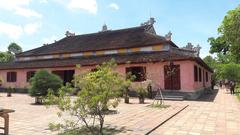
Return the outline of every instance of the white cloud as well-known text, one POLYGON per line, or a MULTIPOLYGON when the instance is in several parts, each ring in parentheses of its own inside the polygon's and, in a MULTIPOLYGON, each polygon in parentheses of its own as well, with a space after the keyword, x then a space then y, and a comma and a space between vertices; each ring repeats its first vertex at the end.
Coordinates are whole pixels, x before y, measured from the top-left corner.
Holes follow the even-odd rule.
POLYGON ((24 6, 28 6, 31 0, 0 0, 0 8, 3 8, 7 10, 11 10, 16 8, 19 7, 24 6))
POLYGON ((79 9, 84 10, 90 12, 88 13, 96 14, 98 9, 97 7, 97 3, 96 0, 70 0, 70 1, 67 6, 69 9, 79 9))
POLYGON ((25 25, 24 27, 20 25, 18 25, 2 22, 0 20, 0 35, 5 35, 11 39, 18 39, 24 34, 31 35, 37 31, 41 26, 41 23, 30 23, 25 25))
POLYGON ((39 2, 43 4, 45 4, 49 2, 46 0, 40 0, 39 2))
POLYGON ((17 39, 22 35, 23 31, 22 27, 19 25, 10 24, 2 22, 0 22, 0 34, 6 35, 10 38, 15 39, 17 39))
POLYGON ((36 12, 36 11, 29 9, 28 7, 31 1, 32 0, 0 0, 0 8, 3 9, 11 11, 18 15, 20 15, 26 17, 36 17, 41 18, 42 16, 41 14, 36 12))
POLYGON ((115 3, 111 3, 110 5, 109 3, 109 7, 115 9, 115 10, 119 10, 119 6, 115 3))
POLYGON ((42 16, 42 15, 30 9, 25 8, 21 8, 19 7, 15 9, 15 14, 20 15, 26 17, 30 18, 28 17, 34 17, 41 18, 42 16))
POLYGON ((41 24, 39 23, 31 23, 24 26, 24 32, 29 35, 31 35, 37 31, 41 26, 41 24))

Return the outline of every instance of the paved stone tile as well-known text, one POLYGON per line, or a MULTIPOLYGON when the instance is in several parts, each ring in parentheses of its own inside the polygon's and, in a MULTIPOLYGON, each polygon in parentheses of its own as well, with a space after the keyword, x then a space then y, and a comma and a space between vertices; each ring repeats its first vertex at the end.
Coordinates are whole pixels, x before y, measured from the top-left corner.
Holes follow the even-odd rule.
MULTIPOLYGON (((138 104, 138 99, 130 99, 131 104, 127 104, 121 103, 117 108, 117 114, 109 115, 106 116, 106 126, 115 127, 119 129, 124 128, 120 135, 143 135, 174 114, 186 105, 190 106, 151 133, 151 135, 240 135, 240 104, 235 97, 220 89, 213 101, 206 100, 192 101, 165 101, 165 104, 171 105, 171 107, 164 109, 160 109, 145 107, 153 102, 150 100, 146 100, 147 104, 138 104)), ((13 97, 6 97, 6 93, 0 93, 0 105, 1 107, 14 109, 16 112, 10 114, 10 135, 54 135, 58 133, 52 132, 48 130, 48 123, 52 122, 61 121, 56 117, 57 109, 53 107, 47 109, 45 106, 31 105, 34 101, 34 99, 24 94, 13 94, 13 97)), ((0 118, 0 126, 3 126, 3 120, 0 118)), ((0 129, 0 134, 3 132, 0 129)))
POLYGON ((174 133, 174 135, 182 134, 186 134, 191 135, 191 134, 208 135, 240 135, 240 104, 235 97, 231 95, 224 89, 220 89, 217 94, 215 98, 212 97, 212 101, 207 100, 191 101, 185 101, 181 103, 184 104, 189 104, 189 107, 182 111, 181 113, 170 120, 164 125, 160 127, 152 133, 155 135, 161 135, 167 133, 169 128, 173 127, 178 128, 178 131, 185 131, 182 133, 183 132, 178 133, 178 132, 174 133), (165 132, 162 132, 161 128, 165 128, 165 132))
MULTIPOLYGON (((48 128, 48 124, 51 122, 60 122, 60 119, 58 119, 56 113, 57 113, 57 109, 53 107, 47 108, 42 105, 32 105, 35 99, 25 94, 15 94, 11 97, 6 97, 6 93, 0 93, 0 106, 6 108, 14 109, 16 111, 10 114, 10 135, 54 135, 58 132, 51 132, 48 128)), ((146 100, 146 104, 138 104, 138 99, 134 98, 130 100, 131 104, 126 104, 121 102, 117 109, 118 114, 108 115, 106 117, 106 125, 109 125, 111 127, 124 128, 123 132, 119 134, 139 135, 147 133, 150 130, 169 117, 173 114, 180 110, 184 106, 179 102, 166 102, 166 104, 170 104, 171 107, 164 109, 159 109, 147 107, 153 100, 146 100)), ((0 126, 3 126, 3 121, 4 120, 0 119, 0 126)), ((4 132, 0 129, 0 134, 4 132)))

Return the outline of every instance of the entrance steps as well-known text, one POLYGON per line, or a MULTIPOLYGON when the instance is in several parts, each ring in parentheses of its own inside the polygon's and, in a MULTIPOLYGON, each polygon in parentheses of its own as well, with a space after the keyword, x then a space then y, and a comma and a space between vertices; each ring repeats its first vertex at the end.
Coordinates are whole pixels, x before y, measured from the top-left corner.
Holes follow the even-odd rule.
POLYGON ((164 100, 172 100, 179 101, 183 101, 185 96, 184 93, 173 91, 162 91, 163 96, 164 100))
POLYGON ((163 96, 164 101, 165 100, 169 100, 182 101, 184 100, 184 96, 171 96, 167 95, 169 96, 163 96))

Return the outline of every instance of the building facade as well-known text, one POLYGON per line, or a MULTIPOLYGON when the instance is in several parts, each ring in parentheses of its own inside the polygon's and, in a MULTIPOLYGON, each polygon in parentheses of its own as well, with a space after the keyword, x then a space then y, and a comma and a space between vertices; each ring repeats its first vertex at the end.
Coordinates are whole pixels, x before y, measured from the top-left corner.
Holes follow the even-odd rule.
POLYGON ((213 72, 196 53, 194 50, 183 49, 179 48, 176 44, 171 41, 171 34, 164 37, 157 35, 151 22, 137 27, 117 30, 107 30, 106 25, 103 31, 91 34, 77 35, 67 32, 66 37, 51 44, 48 44, 38 48, 17 54, 16 59, 14 62, 0 64, 0 84, 2 89, 9 87, 12 87, 20 90, 29 88, 29 81, 36 71, 40 69, 45 69, 58 75, 63 79, 64 83, 69 82, 73 79, 74 74, 81 74, 82 72, 94 70, 95 66, 114 58, 118 65, 116 70, 120 73, 124 75, 129 72, 136 76, 134 82, 138 83, 147 79, 153 80, 153 90, 160 88, 165 91, 169 91, 185 93, 186 98, 197 98, 205 89, 209 89, 211 85, 211 76, 213 72), (76 67, 79 63, 82 67, 80 68, 76 67), (172 70, 173 74, 169 75, 172 70))

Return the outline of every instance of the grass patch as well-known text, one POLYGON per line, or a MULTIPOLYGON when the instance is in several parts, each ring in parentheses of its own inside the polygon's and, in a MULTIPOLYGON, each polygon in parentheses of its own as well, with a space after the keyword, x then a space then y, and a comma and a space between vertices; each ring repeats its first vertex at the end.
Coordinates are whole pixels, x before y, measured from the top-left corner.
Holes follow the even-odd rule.
MULTIPOLYGON (((99 135, 98 131, 97 133, 98 129, 99 128, 95 128, 95 131, 97 131, 93 134, 85 127, 84 126, 78 129, 67 130, 63 132, 58 134, 59 135, 99 135)), ((104 128, 103 129, 103 135, 114 135, 118 134, 124 130, 123 128, 119 129, 107 127, 106 127, 104 128)))
POLYGON ((163 108, 167 108, 171 106, 170 105, 158 104, 149 104, 151 105, 147 105, 147 107, 156 108, 161 108, 159 109, 163 108))

